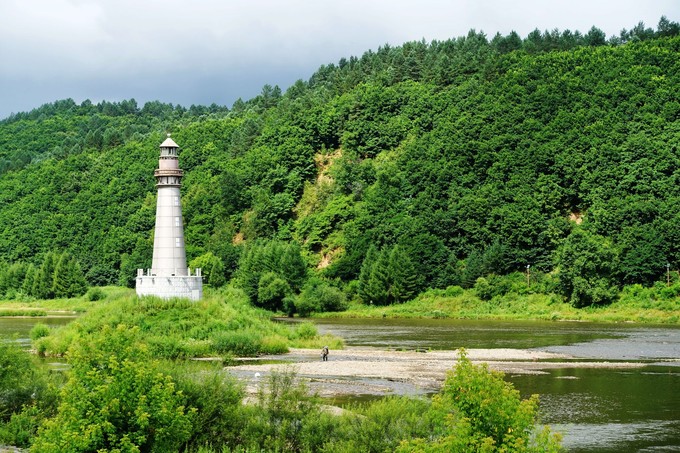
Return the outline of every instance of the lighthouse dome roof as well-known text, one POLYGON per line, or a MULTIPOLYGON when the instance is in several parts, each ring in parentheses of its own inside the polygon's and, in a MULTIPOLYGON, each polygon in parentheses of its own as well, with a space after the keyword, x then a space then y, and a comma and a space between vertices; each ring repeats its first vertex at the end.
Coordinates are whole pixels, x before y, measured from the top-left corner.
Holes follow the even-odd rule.
POLYGON ((164 142, 159 146, 162 147, 173 147, 178 148, 179 146, 171 139, 169 133, 168 136, 164 142))

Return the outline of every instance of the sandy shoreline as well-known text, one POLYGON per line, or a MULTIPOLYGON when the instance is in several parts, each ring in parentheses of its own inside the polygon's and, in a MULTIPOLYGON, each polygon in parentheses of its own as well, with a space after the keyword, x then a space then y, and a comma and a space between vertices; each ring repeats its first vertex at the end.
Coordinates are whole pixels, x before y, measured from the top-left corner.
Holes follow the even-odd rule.
MULTIPOLYGON (((349 347, 343 350, 330 351, 329 360, 323 363, 320 358, 320 351, 307 349, 293 349, 288 354, 260 357, 226 369, 246 383, 249 392, 256 391, 259 381, 271 371, 294 370, 301 379, 307 380, 311 390, 324 397, 333 397, 390 394, 422 394, 435 392, 440 388, 448 370, 452 370, 458 356, 458 351, 429 351, 425 352, 381 350, 373 348, 349 347)), ((581 361, 569 355, 518 349, 468 349, 468 356, 474 363, 487 363, 489 368, 509 374, 540 374, 554 368, 631 368, 643 366, 643 364, 632 362, 581 361)))

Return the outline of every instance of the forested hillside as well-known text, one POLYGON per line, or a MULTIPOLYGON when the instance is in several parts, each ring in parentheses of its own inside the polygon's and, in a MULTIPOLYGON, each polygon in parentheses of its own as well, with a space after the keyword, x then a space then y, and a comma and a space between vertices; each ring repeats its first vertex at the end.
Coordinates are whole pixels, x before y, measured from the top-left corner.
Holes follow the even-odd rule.
POLYGON ((257 305, 305 311, 340 308, 348 295, 376 305, 408 300, 426 288, 471 287, 480 276, 530 269, 559 276, 559 289, 577 305, 607 302, 622 284, 652 284, 680 265, 680 26, 662 17, 655 31, 640 25, 609 40, 596 27, 586 33, 537 30, 522 40, 516 33, 491 39, 477 32, 443 42, 411 42, 398 47, 388 46, 326 66, 282 93, 278 87, 265 86, 260 96, 227 109, 219 106, 186 108, 158 103, 100 103, 60 101, 0 121, 0 256, 5 268, 16 262, 39 264, 48 252, 69 253, 77 259, 91 285, 134 284, 135 269, 150 267, 155 207, 154 177, 159 145, 167 131, 181 147, 180 166, 184 169, 183 202, 188 259, 203 267, 210 283, 217 286, 234 277, 257 305))

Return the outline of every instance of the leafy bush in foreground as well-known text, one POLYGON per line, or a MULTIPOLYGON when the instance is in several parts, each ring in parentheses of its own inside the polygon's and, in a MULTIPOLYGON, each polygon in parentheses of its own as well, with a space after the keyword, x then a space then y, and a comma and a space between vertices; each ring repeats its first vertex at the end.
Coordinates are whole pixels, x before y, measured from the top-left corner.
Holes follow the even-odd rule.
POLYGON ((75 344, 69 352, 70 378, 62 391, 62 400, 56 417, 47 421, 43 426, 32 448, 33 452, 48 452, 63 451, 75 452, 98 451, 138 452, 142 451, 157 452, 177 451, 184 442, 190 438, 195 411, 185 408, 184 399, 169 376, 159 371, 153 362, 147 348, 139 342, 139 329, 121 325, 114 329, 105 326, 100 334, 75 344))

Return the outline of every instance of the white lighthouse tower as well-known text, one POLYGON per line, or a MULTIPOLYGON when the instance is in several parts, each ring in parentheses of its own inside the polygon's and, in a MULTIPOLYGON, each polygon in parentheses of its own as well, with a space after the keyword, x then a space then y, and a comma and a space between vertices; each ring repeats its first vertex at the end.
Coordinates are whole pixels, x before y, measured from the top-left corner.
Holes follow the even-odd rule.
POLYGON ((202 296, 202 284, 201 269, 196 269, 195 275, 191 275, 191 270, 187 268, 183 228, 182 212, 180 197, 180 189, 183 172, 179 167, 178 160, 179 146, 172 140, 169 133, 167 138, 160 146, 159 168, 154 173, 157 183, 157 204, 152 268, 146 271, 138 269, 136 281, 136 291, 139 296, 152 295, 167 299, 174 297, 183 297, 198 301, 202 296))

